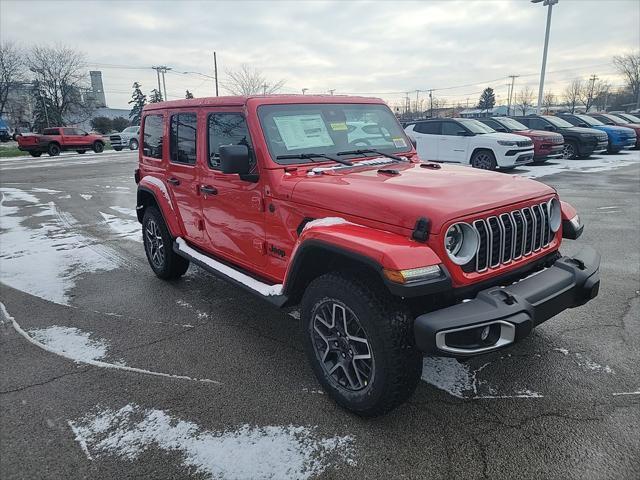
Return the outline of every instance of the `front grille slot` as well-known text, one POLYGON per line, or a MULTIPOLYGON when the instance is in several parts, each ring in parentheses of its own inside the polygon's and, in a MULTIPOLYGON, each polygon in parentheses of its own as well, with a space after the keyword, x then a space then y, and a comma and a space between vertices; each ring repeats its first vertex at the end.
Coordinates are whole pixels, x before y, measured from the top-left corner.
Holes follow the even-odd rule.
POLYGON ((475 272, 483 272, 491 268, 495 268, 548 247, 554 236, 549 224, 549 213, 547 203, 542 203, 487 218, 475 220, 472 224, 478 234, 479 244, 475 257, 466 265, 462 269, 469 274, 475 268, 475 272))

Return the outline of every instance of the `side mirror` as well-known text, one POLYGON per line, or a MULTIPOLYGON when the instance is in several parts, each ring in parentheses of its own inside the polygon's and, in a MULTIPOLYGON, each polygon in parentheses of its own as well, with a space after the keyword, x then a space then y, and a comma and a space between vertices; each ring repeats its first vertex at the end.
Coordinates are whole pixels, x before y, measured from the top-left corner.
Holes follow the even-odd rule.
POLYGON ((465 131, 459 131, 455 134, 458 136, 462 136, 465 137, 470 136, 474 136, 475 134, 471 132, 465 131))
POLYGON ((578 124, 578 126, 587 128, 589 127, 586 123, 582 123, 582 122, 578 124))
POLYGON ((545 130, 550 131, 555 131, 555 127, 551 125, 546 125, 544 128, 545 130))
POLYGON ((226 145, 219 148, 220 156, 220 165, 223 174, 239 174, 241 179, 249 181, 257 181, 257 175, 250 173, 251 166, 250 163, 249 151, 246 145, 226 145))
POLYGON ((501 132, 505 133, 508 131, 505 128, 499 127, 495 129, 497 132, 501 132))

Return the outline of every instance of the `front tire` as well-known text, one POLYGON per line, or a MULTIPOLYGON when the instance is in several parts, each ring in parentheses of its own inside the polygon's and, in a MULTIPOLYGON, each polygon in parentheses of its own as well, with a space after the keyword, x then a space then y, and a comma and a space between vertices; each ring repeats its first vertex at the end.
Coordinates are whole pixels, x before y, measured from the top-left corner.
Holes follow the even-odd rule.
POLYGON ((183 275, 187 270, 190 262, 173 251, 173 239, 170 234, 162 216, 159 210, 155 207, 146 207, 143 219, 142 228, 143 232, 143 241, 147 258, 150 265, 155 274, 160 278, 167 280, 177 279, 183 275))
POLYGON ((83 154, 87 151, 85 150, 77 150, 76 152, 79 154, 83 154))
POLYGON ((131 150, 138 150, 139 146, 138 140, 134 139, 132 139, 129 144, 130 151, 131 150))
POLYGON ((486 150, 479 150, 472 155, 471 161, 471 165, 475 168, 489 170, 496 170, 497 164, 495 156, 492 151, 486 150))
POLYGON ((104 145, 102 142, 98 141, 95 141, 93 145, 93 151, 96 153, 100 153, 104 151, 104 145))
POLYGON ((330 273, 317 278, 307 287, 301 305, 301 318, 306 354, 316 377, 326 392, 342 407, 360 416, 371 417, 386 413, 406 401, 414 392, 420 379, 422 366, 421 355, 413 344, 413 319, 401 303, 387 292, 383 286, 355 275, 339 273, 330 273))
POLYGON ((121 147, 113 147, 113 150, 116 151, 122 151, 123 148, 121 147))
POLYGON ((564 143, 563 152, 563 158, 568 160, 570 159, 574 159, 578 158, 578 150, 576 142, 568 141, 564 143))

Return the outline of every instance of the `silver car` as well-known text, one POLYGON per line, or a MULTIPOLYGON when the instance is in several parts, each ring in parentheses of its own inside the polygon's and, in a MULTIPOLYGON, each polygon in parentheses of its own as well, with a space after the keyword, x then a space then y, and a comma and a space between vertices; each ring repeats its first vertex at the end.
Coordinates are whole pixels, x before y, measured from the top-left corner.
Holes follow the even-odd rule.
POLYGON ((139 134, 140 126, 132 126, 124 129, 122 132, 110 135, 109 138, 111 145, 115 151, 120 151, 125 148, 129 148, 131 150, 137 150, 139 147, 139 134))

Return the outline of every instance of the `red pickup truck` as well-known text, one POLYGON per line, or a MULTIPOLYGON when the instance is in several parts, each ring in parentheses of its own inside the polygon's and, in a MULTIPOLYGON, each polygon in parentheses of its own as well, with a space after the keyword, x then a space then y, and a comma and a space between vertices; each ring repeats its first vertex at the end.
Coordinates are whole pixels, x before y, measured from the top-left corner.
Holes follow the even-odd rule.
MULTIPOLYGON (((529 335, 534 328, 567 308, 580 307, 598 294, 600 255, 586 245, 572 257, 559 254, 562 241, 579 237, 584 227, 574 207, 560 200, 554 188, 525 178, 421 160, 390 109, 379 99, 339 96, 271 96, 203 98, 150 104, 144 107, 139 150, 137 209, 149 265, 159 278, 176 280, 195 264, 278 307, 300 305, 301 339, 313 370, 322 386, 340 405, 362 416, 382 415, 411 396, 420 379, 423 353, 467 358, 507 348, 529 335), (376 136, 355 127, 363 123, 375 124, 376 136)), ((201 355, 217 355, 212 349, 201 355)))
POLYGON ((23 134, 18 137, 18 148, 23 151, 29 152, 32 157, 38 157, 47 152, 51 156, 55 156, 59 155, 61 151, 67 151, 74 150, 78 153, 83 154, 88 150, 92 150, 96 153, 101 153, 104 149, 105 144, 103 139, 100 135, 90 134, 78 128, 70 127, 57 127, 44 129, 43 134, 23 134))

